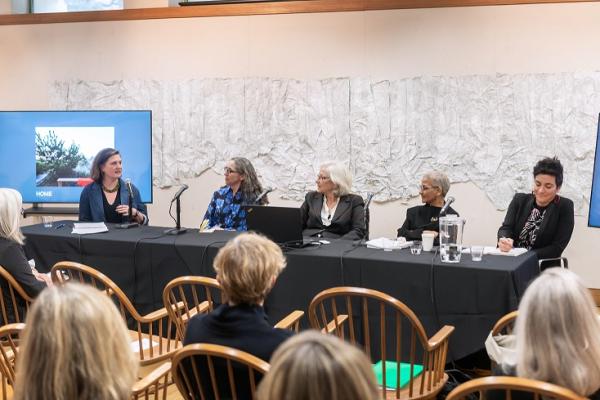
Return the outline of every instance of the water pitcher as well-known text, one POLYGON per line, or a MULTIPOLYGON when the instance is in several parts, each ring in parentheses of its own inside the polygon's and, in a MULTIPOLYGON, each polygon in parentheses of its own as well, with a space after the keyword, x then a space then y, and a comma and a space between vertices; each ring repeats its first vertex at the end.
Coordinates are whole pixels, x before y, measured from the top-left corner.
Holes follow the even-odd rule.
POLYGON ((440 229, 439 234, 440 250, 441 262, 456 263, 460 262, 461 256, 463 233, 465 219, 453 214, 452 214, 439 218, 440 229))

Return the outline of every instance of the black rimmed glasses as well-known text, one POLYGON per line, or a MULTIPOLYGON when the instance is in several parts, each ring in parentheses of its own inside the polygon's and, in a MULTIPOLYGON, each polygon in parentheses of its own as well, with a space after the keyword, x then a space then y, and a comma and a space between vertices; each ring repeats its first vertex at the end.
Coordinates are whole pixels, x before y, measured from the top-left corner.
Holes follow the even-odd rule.
POLYGON ((228 175, 229 174, 235 173, 239 173, 239 172, 228 167, 224 167, 224 174, 228 175))

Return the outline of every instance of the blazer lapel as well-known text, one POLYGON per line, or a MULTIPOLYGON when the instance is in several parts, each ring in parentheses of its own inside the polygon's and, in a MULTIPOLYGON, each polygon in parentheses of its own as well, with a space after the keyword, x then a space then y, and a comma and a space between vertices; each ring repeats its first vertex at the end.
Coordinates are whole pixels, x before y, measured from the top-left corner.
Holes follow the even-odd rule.
POLYGON ((313 216, 319 223, 320 224, 322 224, 321 217, 321 212, 323 204, 323 195, 317 192, 316 192, 311 202, 312 204, 313 216))
POLYGON ((92 187, 92 195, 90 196, 92 203, 91 209, 92 213, 92 218, 95 222, 96 220, 101 221, 105 220, 102 192, 101 184, 95 183, 92 187))
POLYGON ((535 197, 532 195, 527 198, 519 216, 519 220, 516 226, 518 229, 514 232, 515 240, 517 240, 523 228, 524 227, 534 205, 535 197))
POLYGON ((340 197, 339 202, 331 222, 337 222, 337 221, 340 217, 346 213, 350 206, 350 200, 348 196, 344 196, 340 197))
MULTIPOLYGON (((551 223, 551 219, 554 219, 557 209, 557 204, 553 201, 546 207, 545 214, 539 229, 538 232, 539 233, 535 241, 538 242, 545 232, 548 232, 547 227, 551 223)), ((554 232, 554 229, 552 229, 551 232, 554 232)))

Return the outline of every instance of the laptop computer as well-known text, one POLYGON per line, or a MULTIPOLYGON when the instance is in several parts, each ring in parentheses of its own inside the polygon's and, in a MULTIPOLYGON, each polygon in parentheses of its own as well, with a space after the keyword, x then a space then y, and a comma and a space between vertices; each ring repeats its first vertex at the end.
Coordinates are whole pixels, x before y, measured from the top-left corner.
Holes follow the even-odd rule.
POLYGON ((248 230, 263 234, 275 242, 286 246, 295 247, 300 247, 304 245, 300 212, 299 208, 253 205, 243 206, 247 213, 246 218, 248 230))

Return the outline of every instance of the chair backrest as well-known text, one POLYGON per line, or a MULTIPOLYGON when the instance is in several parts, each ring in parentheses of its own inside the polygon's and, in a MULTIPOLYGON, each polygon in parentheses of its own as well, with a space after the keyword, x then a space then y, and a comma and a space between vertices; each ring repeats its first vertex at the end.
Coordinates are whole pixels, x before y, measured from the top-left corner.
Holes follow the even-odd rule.
POLYGON ((409 398, 431 396, 440 391, 447 379, 444 370, 447 355, 449 334, 455 329, 450 326, 445 326, 429 340, 427 337, 424 328, 415 314, 404 304, 391 296, 375 290, 351 287, 338 287, 322 291, 312 301, 309 307, 309 319, 312 327, 327 333, 333 334, 363 348, 374 364, 380 360, 389 361, 382 364, 382 393, 386 396, 386 387, 391 386, 387 376, 387 368, 396 369, 395 382, 399 381, 401 368, 409 379, 404 389, 397 385, 395 392, 396 397, 400 398, 400 391, 409 398), (422 365, 421 375, 415 376, 422 365))
POLYGON ((213 310, 216 305, 220 304, 223 300, 222 289, 218 281, 213 278, 197 276, 185 276, 176 278, 168 283, 163 291, 163 298, 164 306, 176 328, 177 338, 182 342, 184 337, 186 328, 189 321, 192 317, 198 314, 207 313, 213 310))
POLYGON ((22 287, 7 270, 0 266, 0 278, 6 282, 6 288, 4 285, 0 285, 0 307, 1 317, 0 326, 12 323, 21 323, 25 321, 26 314, 33 300, 25 291, 22 287))
POLYGON ((133 342, 137 342, 135 352, 139 354, 141 365, 148 365, 166 359, 178 348, 180 343, 176 340, 171 339, 172 326, 166 309, 162 308, 146 315, 140 315, 124 292, 107 276, 91 267, 76 262, 58 262, 52 267, 51 274, 52 279, 55 284, 68 284, 68 282, 76 282, 90 285, 97 289, 102 291, 112 299, 130 329, 130 335, 133 342))
POLYGON ((1 382, 0 395, 0 399, 7 399, 11 397, 12 390, 10 387, 14 386, 15 378, 15 368, 16 360, 18 355, 20 338, 25 327, 25 324, 21 323, 16 323, 12 324, 8 324, 0 327, 0 376, 1 382))
POLYGON ((518 313, 518 311, 512 311, 499 319, 495 324, 492 329, 492 336, 513 334, 514 326, 518 313))
POLYGON ((259 381, 269 370, 269 363, 243 351, 225 346, 201 343, 188 345, 177 351, 173 357, 172 366, 172 374, 180 392, 186 400, 219 398, 238 399, 254 399, 257 386, 259 381))
POLYGON ((457 387, 447 396, 447 400, 454 400, 463 399, 472 394, 478 393, 480 399, 486 399, 485 392, 489 390, 497 390, 505 393, 503 398, 510 399, 514 396, 517 398, 517 392, 527 392, 536 400, 546 399, 569 400, 581 400, 585 399, 567 388, 556 385, 536 380, 515 377, 501 376, 494 376, 475 379, 462 384, 457 387))

